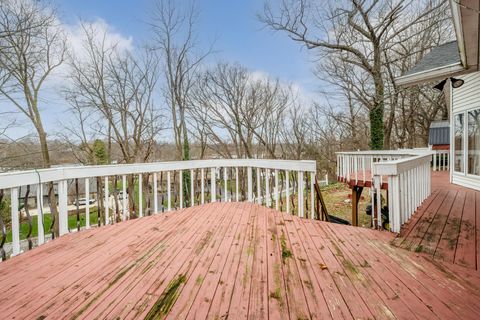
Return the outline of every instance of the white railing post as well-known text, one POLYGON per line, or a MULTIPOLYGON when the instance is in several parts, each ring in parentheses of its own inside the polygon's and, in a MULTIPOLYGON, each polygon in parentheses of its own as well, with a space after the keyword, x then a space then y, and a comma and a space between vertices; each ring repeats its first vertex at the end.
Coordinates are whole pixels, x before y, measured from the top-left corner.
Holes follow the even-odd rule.
POLYGON ((286 177, 286 212, 289 213, 290 213, 290 190, 289 181, 290 171, 288 170, 285 171, 286 177))
POLYGON ((275 198, 275 209, 278 210, 279 210, 279 179, 278 175, 279 173, 278 169, 275 169, 275 173, 274 171, 275 177, 275 192, 274 190, 275 198))
POLYGON ((37 198, 37 221, 38 229, 37 236, 38 245, 44 244, 45 240, 43 221, 43 184, 38 184, 37 187, 37 194, 36 192, 37 198))
POLYGON ((247 170, 247 191, 248 201, 251 202, 253 201, 253 186, 252 167, 248 167, 247 170))
POLYGON ((139 192, 139 217, 143 217, 143 179, 142 174, 137 175, 139 176, 138 188, 139 192))
POLYGON ((381 184, 382 182, 381 177, 377 176, 375 176, 374 179, 374 183, 377 196, 376 198, 377 206, 377 228, 381 229, 382 228, 381 203, 381 184))
POLYGON ((315 172, 311 172, 310 175, 310 197, 311 207, 310 205, 311 213, 311 219, 315 219, 314 200, 315 190, 315 177, 316 173, 315 172))
POLYGON ((236 195, 236 200, 238 203, 239 199, 239 168, 237 167, 235 167, 235 180, 236 178, 235 183, 236 187, 235 191, 236 195))
POLYGON ((183 170, 180 170, 179 173, 179 193, 180 209, 184 208, 183 207, 183 170))
MULTIPOLYGON (((126 221, 127 217, 127 195, 126 179, 126 175, 122 175, 122 194, 123 192, 122 201, 122 207, 123 221, 126 221)), ((132 196, 133 195, 128 195, 128 196, 132 196)))
POLYGON ((169 170, 167 173, 167 211, 171 211, 171 173, 169 170))
POLYGON ((68 233, 69 232, 68 227, 68 219, 67 196, 67 182, 66 180, 62 180, 58 182, 58 192, 59 214, 59 235, 61 236, 68 233))
POLYGON ((195 202, 194 195, 194 171, 192 168, 190 171, 190 195, 191 197, 190 202, 190 207, 194 206, 195 202))
POLYGON ((11 188, 11 215, 12 237, 12 256, 17 256, 20 252, 20 232, 19 215, 18 204, 19 196, 19 192, 18 187, 14 187, 16 188, 11 188))
POLYGON ((257 184, 257 202, 258 204, 262 204, 261 193, 261 179, 260 174, 261 176, 261 172, 260 168, 256 168, 257 184))
POLYGON ((298 199, 297 197, 299 212, 299 217, 304 217, 304 175, 303 171, 299 171, 297 172, 298 184, 298 199))
POLYGON ((392 192, 394 205, 392 209, 393 227, 393 232, 400 232, 401 222, 401 210, 402 212, 400 197, 401 197, 400 184, 400 177, 398 176, 394 176, 392 180, 392 192))
POLYGON ((155 214, 158 213, 158 190, 157 173, 155 173, 157 172, 153 173, 153 184, 154 202, 154 212, 155 214))
POLYGON ((203 167, 201 170, 201 204, 203 204, 205 203, 204 188, 205 172, 203 167))
POLYGON ((266 169, 265 172, 265 202, 267 207, 271 207, 270 189, 269 183, 270 177, 270 169, 266 169))
POLYGON ((109 180, 107 175, 104 179, 104 199, 105 217, 105 222, 104 220, 105 225, 108 225, 109 223, 109 188, 108 186, 109 180))
POLYGON ((227 182, 228 176, 227 167, 224 167, 223 169, 224 191, 224 202, 227 202, 228 198, 227 192, 228 192, 227 182))
POLYGON ((211 170, 211 202, 216 202, 216 168, 212 167, 211 170))
POLYGON ((90 227, 90 199, 89 178, 85 178, 84 182, 85 184, 85 213, 86 229, 89 229, 90 227))

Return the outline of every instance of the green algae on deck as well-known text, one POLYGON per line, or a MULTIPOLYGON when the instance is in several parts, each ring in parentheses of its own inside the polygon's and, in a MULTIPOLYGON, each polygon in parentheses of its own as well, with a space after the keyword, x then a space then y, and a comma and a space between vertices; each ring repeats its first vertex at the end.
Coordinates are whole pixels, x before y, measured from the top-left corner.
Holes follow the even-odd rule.
POLYGON ((165 290, 157 301, 150 310, 145 319, 157 319, 162 318, 167 315, 173 306, 177 299, 179 295, 179 289, 182 284, 186 282, 186 275, 180 275, 171 281, 165 290))
POLYGON ((292 252, 287 248, 286 239, 284 232, 282 230, 282 234, 280 239, 282 258, 282 260, 285 264, 286 259, 287 259, 293 256, 292 252))

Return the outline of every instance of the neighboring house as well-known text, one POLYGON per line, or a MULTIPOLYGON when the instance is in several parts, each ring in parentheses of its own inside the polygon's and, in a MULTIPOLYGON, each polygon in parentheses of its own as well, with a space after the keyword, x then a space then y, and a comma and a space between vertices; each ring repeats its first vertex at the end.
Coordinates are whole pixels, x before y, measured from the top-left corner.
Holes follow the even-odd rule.
POLYGON ((433 150, 450 150, 450 124, 448 120, 442 120, 440 121, 435 121, 431 123, 429 130, 429 147, 433 150))
POLYGON ((401 85, 409 86, 426 82, 439 81, 434 87, 445 92, 449 109, 450 126, 452 130, 450 137, 450 160, 450 179, 452 183, 480 190, 480 76, 479 61, 480 43, 479 39, 480 23, 480 0, 450 0, 453 22, 457 40, 444 44, 433 49, 415 66, 401 77, 397 78, 397 82, 401 85))

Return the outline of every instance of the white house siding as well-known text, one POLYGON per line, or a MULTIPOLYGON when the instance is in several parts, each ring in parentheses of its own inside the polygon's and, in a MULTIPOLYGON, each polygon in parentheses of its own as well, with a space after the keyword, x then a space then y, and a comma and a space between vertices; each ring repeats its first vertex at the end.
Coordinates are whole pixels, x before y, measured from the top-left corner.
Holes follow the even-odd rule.
MULTIPOLYGON (((450 117, 451 121, 451 159, 454 159, 454 141, 455 135, 453 121, 456 114, 468 112, 470 110, 476 109, 480 108, 480 72, 476 72, 470 74, 454 77, 463 79, 466 82, 459 88, 451 89, 452 112, 450 117)), ((451 161, 451 179, 453 183, 480 190, 480 177, 463 173, 454 172, 454 161, 451 161)), ((467 143, 466 134, 464 134, 464 151, 468 148, 467 143)), ((464 126, 466 126, 466 122, 465 120, 464 126)))

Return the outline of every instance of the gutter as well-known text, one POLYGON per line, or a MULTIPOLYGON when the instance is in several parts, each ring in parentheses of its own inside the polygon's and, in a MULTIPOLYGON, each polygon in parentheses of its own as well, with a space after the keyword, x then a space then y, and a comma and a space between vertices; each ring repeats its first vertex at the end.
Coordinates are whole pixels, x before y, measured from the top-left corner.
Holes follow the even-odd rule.
POLYGON ((401 76, 395 79, 398 85, 406 85, 433 80, 436 78, 444 78, 446 75, 461 72, 465 70, 465 68, 461 62, 456 62, 456 63, 435 68, 419 72, 412 74, 401 76))

